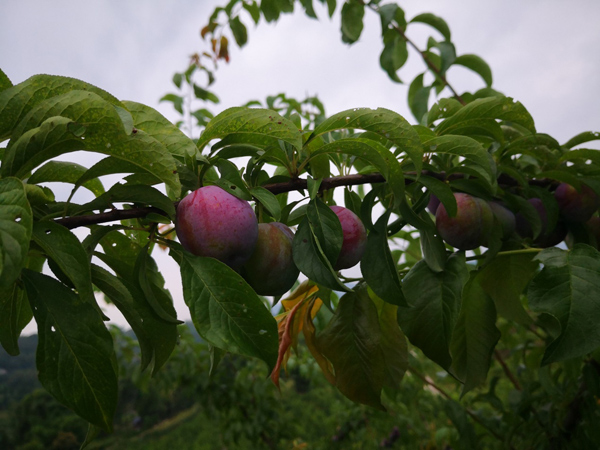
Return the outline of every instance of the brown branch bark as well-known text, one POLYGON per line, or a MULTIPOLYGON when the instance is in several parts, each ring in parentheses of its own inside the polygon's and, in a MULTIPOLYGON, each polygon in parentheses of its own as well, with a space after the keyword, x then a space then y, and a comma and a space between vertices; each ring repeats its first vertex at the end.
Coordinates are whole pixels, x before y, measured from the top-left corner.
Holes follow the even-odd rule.
MULTIPOLYGON (((66 217, 54 220, 55 222, 64 226, 69 229, 129 219, 143 218, 152 213, 165 214, 160 209, 152 207, 142 207, 123 210, 117 209, 103 213, 66 217)), ((369 174, 356 174, 326 178, 321 181, 320 192, 342 186, 352 186, 385 182, 385 178, 379 173, 371 173, 369 174)), ((307 180, 298 178, 285 182, 269 184, 262 186, 276 195, 287 192, 307 190, 307 180)), ((447 176, 445 172, 422 171, 421 175, 435 178, 444 181, 448 181, 463 178, 463 174, 452 174, 447 176)), ((517 181, 502 173, 497 180, 499 184, 506 187, 518 187, 517 181)), ((528 184, 540 186, 556 186, 557 182, 546 179, 530 180, 528 184)), ((404 175, 417 176, 416 172, 408 172, 404 175)), ((412 184, 412 179, 406 179, 406 184, 412 184)), ((176 207, 179 202, 174 202, 176 207)))

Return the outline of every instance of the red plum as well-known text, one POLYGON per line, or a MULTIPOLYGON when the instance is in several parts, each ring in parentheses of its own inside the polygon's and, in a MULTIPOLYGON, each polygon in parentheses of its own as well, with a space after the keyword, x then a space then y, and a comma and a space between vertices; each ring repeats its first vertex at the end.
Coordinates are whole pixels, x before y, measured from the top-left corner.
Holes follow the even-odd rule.
POLYGON ((256 217, 252 208, 249 203, 234 196, 217 186, 205 186, 191 193, 181 200, 177 208, 176 225, 176 233, 183 247, 195 255, 215 258, 237 270, 249 259, 256 245, 258 237, 258 226, 256 217))
POLYGON ((338 258, 334 267, 335 270, 340 270, 352 267, 359 263, 364 253, 366 247, 367 237, 366 230, 361 220, 355 213, 348 209, 340 206, 331 206, 331 208, 337 215, 342 227, 343 235, 343 244, 338 258))
POLYGON ((454 193, 457 204, 457 214, 453 217, 449 216, 443 204, 440 204, 436 212, 436 226, 443 240, 452 246, 460 250, 471 250, 486 245, 493 225, 494 218, 492 210, 485 200, 462 193, 454 193))

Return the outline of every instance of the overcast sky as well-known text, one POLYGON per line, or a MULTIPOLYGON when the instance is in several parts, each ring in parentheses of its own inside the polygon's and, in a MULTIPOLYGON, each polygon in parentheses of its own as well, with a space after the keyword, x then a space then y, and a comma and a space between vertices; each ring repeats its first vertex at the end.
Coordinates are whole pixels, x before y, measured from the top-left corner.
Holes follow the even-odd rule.
MULTIPOLYGON (((137 101, 155 107, 173 121, 178 119, 169 103, 157 103, 165 93, 173 91, 172 73, 186 69, 190 54, 207 49, 198 33, 215 6, 224 5, 227 0, 148 0, 144 2, 121 0, 88 1, 60 0, 0 0, 0 67, 16 84, 39 72, 75 77, 99 86, 121 99, 137 101)), ((400 3, 409 19, 420 12, 433 12, 448 21, 458 54, 474 53, 484 58, 492 68, 495 88, 522 102, 534 117, 538 131, 548 133, 563 142, 581 131, 600 131, 600 0, 495 0, 409 0, 400 3)), ((381 48, 379 19, 367 10, 363 34, 359 42, 351 47, 340 41, 338 13, 330 21, 318 0, 313 0, 320 21, 308 19, 297 5, 295 14, 283 16, 277 24, 260 23, 255 29, 248 16, 242 16, 249 29, 249 43, 241 51, 232 45, 230 64, 220 64, 213 87, 222 102, 211 109, 216 113, 228 107, 283 92, 300 99, 307 95, 318 95, 330 115, 345 109, 367 106, 391 108, 413 121, 406 105, 407 86, 392 83, 378 65, 381 48)), ((180 317, 190 317, 182 301, 178 268, 168 258, 156 255, 175 297, 180 317)), ((449 70, 449 79, 461 91, 483 87, 479 77, 459 68, 449 70)), ((402 80, 409 81, 424 68, 414 53, 399 74, 402 80)), ((423 46, 430 30, 423 25, 413 25, 407 32, 423 46)))

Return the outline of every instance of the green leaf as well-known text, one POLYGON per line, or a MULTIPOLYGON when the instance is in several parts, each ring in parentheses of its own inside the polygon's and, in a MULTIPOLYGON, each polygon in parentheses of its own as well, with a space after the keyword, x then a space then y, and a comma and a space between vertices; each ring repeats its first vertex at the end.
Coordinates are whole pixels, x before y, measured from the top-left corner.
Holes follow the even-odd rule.
POLYGON ((0 290, 4 291, 8 290, 18 277, 25 263, 32 231, 33 219, 31 208, 27 198, 25 189, 23 184, 19 179, 10 177, 0 180, 0 290))
POLYGON ((398 389, 401 381, 408 367, 408 348, 406 338, 399 326, 397 320, 397 307, 381 300, 379 297, 369 295, 376 306, 378 311, 381 334, 380 348, 382 349, 385 361, 384 382, 384 387, 392 389, 398 389))
POLYGON ((359 108, 350 110, 343 111, 330 117, 317 126, 310 136, 307 142, 322 134, 341 129, 360 129, 373 132, 392 142, 397 148, 396 153, 405 152, 411 159, 417 171, 421 171, 423 154, 419 136, 410 124, 400 115, 390 110, 383 108, 372 109, 368 108, 359 108))
POLYGON ((7 353, 13 356, 17 356, 19 352, 18 340, 22 330, 31 320, 32 316, 32 312, 24 291, 16 282, 13 285, 0 291, 0 343, 7 353))
POLYGON ((265 109, 253 109, 241 107, 234 107, 224 111, 211 120, 198 140, 197 148, 201 149, 213 139, 222 139, 220 146, 229 145, 239 143, 253 144, 262 148, 270 146, 277 146, 279 140, 288 143, 298 150, 302 147, 302 137, 296 126, 288 119, 284 118, 275 112, 265 109))
POLYGON ((397 268, 393 261, 388 241, 387 230, 387 223, 390 216, 390 210, 379 218, 374 227, 370 230, 365 251, 360 263, 361 272, 366 282, 376 295, 388 303, 400 306, 408 306, 403 294, 397 268))
POLYGON ((398 307, 398 322, 411 343, 421 349, 427 357, 447 370, 453 361, 449 351, 450 343, 461 306, 461 297, 463 288, 468 278, 468 273, 464 253, 455 253, 448 260, 443 272, 437 273, 431 270, 423 259, 415 264, 403 281, 403 291, 406 299, 410 306, 406 308, 398 307))
POLYGON ((275 195, 263 187, 258 186, 256 187, 250 188, 250 192, 268 211, 275 220, 275 221, 279 221, 281 218, 281 207, 275 195))
MULTIPOLYGON (((141 351, 141 370, 143 371, 152 363, 151 372, 155 373, 165 364, 176 345, 179 337, 177 326, 173 323, 168 323, 161 319, 150 306, 143 292, 133 284, 110 273, 106 270, 92 263, 91 271, 93 284, 99 289, 110 299, 123 315, 136 335, 141 351)), ((172 304, 170 315, 175 315, 172 304)), ((162 307, 169 309, 168 305, 163 302, 162 307)))
MULTIPOLYGON (((456 53, 454 45, 450 42, 445 41, 443 42, 436 42, 435 46, 440 52, 440 71, 443 75, 451 65, 455 62, 456 58, 456 53)), ((437 89, 439 93, 443 87, 442 87, 437 89)))
POLYGON ((375 167, 383 176, 394 195, 394 202, 396 205, 404 200, 404 187, 405 189, 404 175, 400 164, 394 155, 383 145, 371 139, 364 139, 360 138, 354 138, 340 139, 324 145, 311 154, 310 160, 319 156, 330 153, 347 154, 353 155, 364 160, 375 167))
MULTIPOLYGON (((328 14, 331 19, 335 11, 337 5, 337 1, 335 0, 325 0, 327 4, 328 10, 328 14)), ((323 3, 323 0, 319 0, 322 1, 323 3)))
POLYGON ((129 202, 140 205, 149 205, 159 209, 168 215, 171 219, 175 219, 175 208, 173 202, 158 190, 150 186, 142 185, 126 185, 116 184, 105 193, 88 203, 75 208, 75 212, 112 209, 114 203, 120 203, 129 202))
POLYGON ((600 132, 593 132, 589 131, 580 133, 572 138, 564 144, 562 146, 566 148, 570 149, 580 144, 596 140, 600 140, 600 132))
POLYGON ((365 6, 360 2, 356 0, 348 0, 343 6, 341 12, 341 25, 342 41, 345 43, 351 44, 357 41, 360 37, 364 26, 363 22, 365 6))
POLYGON ((333 267, 335 266, 343 244, 343 233, 340 221, 336 213, 319 198, 315 198, 309 202, 307 209, 307 217, 316 238, 324 254, 333 267))
POLYGON ((450 419, 459 433, 460 439, 459 441, 460 445, 457 449, 468 449, 481 448, 478 441, 477 435, 473 426, 469 421, 466 412, 466 408, 461 405, 457 402, 449 399, 444 402, 444 410, 449 419, 450 419))
POLYGON ((423 23, 429 25, 439 31, 443 35, 446 40, 451 41, 451 35, 450 30, 446 22, 440 17, 430 13, 423 13, 414 17, 409 23, 423 23))
POLYGON ((445 135, 423 141, 423 145, 424 151, 439 154, 444 153, 459 156, 480 166, 486 173, 488 177, 488 181, 493 185, 496 179, 496 168, 493 160, 487 151, 480 143, 473 139, 466 136, 450 135, 445 135))
POLYGON ((188 155, 195 155, 197 152, 196 144, 177 127, 156 110, 143 104, 130 101, 122 102, 132 115, 134 126, 159 142, 173 155, 184 157, 188 155))
MULTIPOLYGON (((102 176, 120 173, 130 173, 149 174, 146 171, 133 163, 127 162, 114 157, 108 157, 103 159, 98 162, 85 171, 75 183, 74 191, 81 186, 84 186, 102 176)), ((156 182, 160 184, 160 180, 157 177, 156 182)), ((46 164, 52 163, 52 161, 46 164)))
POLYGON ((213 93, 203 88, 196 84, 193 84, 194 94, 196 98, 207 101, 217 104, 219 103, 219 98, 213 93))
POLYGON ((408 53, 407 42, 394 30, 389 30, 384 36, 384 47, 380 56, 380 65, 392 80, 398 83, 402 82, 396 73, 406 62, 408 58, 408 53))
POLYGON ((2 165, 2 175, 24 176, 44 161, 69 152, 80 150, 87 150, 107 154, 131 163, 156 176, 175 192, 180 191, 180 184, 176 172, 175 161, 163 145, 142 131, 127 135, 124 130, 122 122, 114 106, 95 94, 83 91, 72 91, 66 94, 43 101, 33 108, 24 120, 20 122, 7 149, 2 165))
MULTIPOLYGON (((36 184, 48 182, 59 182, 75 184, 88 169, 85 167, 72 162, 58 161, 50 161, 37 169, 31 177, 26 181, 30 184, 36 184)), ((96 197, 105 192, 103 185, 99 179, 93 178, 84 182, 83 186, 90 190, 96 197)))
MULTIPOLYGON (((441 98, 438 102, 433 105, 429 110, 427 118, 427 125, 432 126, 435 121, 440 119, 444 119, 450 117, 464 106, 457 100, 452 98, 441 98)), ((424 129, 430 132, 432 131, 429 128, 424 129)))
MULTIPOLYGON (((437 197, 444 206, 449 215, 452 216, 456 215, 457 209, 457 204, 452 190, 448 184, 435 178, 426 176, 421 176, 417 180, 426 187, 431 193, 437 197)), ((406 177, 416 181, 416 177, 412 176, 408 176, 406 177)))
POLYGON ((36 358, 39 379, 44 388, 60 402, 89 422, 109 432, 112 432, 112 420, 116 410, 118 394, 117 369, 112 339, 101 318, 93 307, 61 283, 45 275, 25 269, 24 274, 24 282, 37 324, 39 339, 36 358))
POLYGON ((529 113, 520 102, 515 102, 511 97, 486 97, 488 98, 477 99, 466 105, 449 118, 440 123, 435 130, 437 134, 455 134, 457 129, 463 128, 468 125, 478 124, 498 120, 512 122, 525 128, 532 133, 536 132, 533 119, 529 113))
POLYGON ((269 22, 277 21, 279 19, 280 11, 279 6, 276 0, 261 0, 260 4, 260 8, 266 21, 269 22))
POLYGON ((92 92, 111 104, 117 106, 122 106, 121 102, 109 93, 88 83, 73 78, 48 75, 36 75, 8 89, 3 90, 0 94, 0 142, 11 136, 12 131, 22 119, 26 117, 34 107, 52 97, 59 96, 73 90, 92 92))
POLYGON ((538 268, 538 263, 533 260, 533 254, 516 254, 514 255, 499 255, 484 268, 480 272, 477 279, 485 293, 494 300, 498 314, 506 319, 513 320, 525 326, 532 325, 532 320, 523 307, 520 298, 538 268))
POLYGON ((428 111, 428 105, 430 93, 432 87, 430 86, 425 87, 423 83, 424 77, 424 73, 417 76, 410 84, 408 94, 408 102, 411 112, 420 124, 428 111))
POLYGON ((41 247, 49 259, 53 260, 77 290, 82 300, 87 302, 95 308, 101 314, 100 309, 96 302, 92 287, 90 265, 88 255, 80 242, 74 234, 64 227, 52 221, 42 221, 34 223, 32 238, 35 243, 41 247))
POLYGON ((134 278, 144 295, 148 303, 156 315, 161 319, 168 323, 175 324, 179 324, 184 323, 176 319, 176 314, 173 307, 171 306, 165 309, 162 302, 157 299, 157 290, 154 286, 149 276, 148 262, 151 258, 148 252, 150 244, 147 244, 140 252, 136 260, 134 271, 134 278))
POLYGON ((452 337, 450 347, 453 360, 451 370, 454 375, 464 383, 461 397, 469 391, 485 382, 490 365, 491 356, 501 334, 496 327, 496 311, 493 300, 486 294, 475 274, 471 277, 463 289, 461 310, 452 337))
POLYGON ((195 326, 201 336, 211 344, 226 351, 259 358, 267 364, 270 371, 274 368, 278 354, 278 334, 276 321, 253 290, 240 275, 221 262, 212 258, 194 256, 186 252, 182 254, 181 269, 184 299, 189 308, 195 326))
POLYGON ((588 160, 592 161, 595 165, 600 165, 600 151, 595 149, 577 149, 566 152, 559 160, 559 162, 572 161, 582 161, 586 162, 588 160))
POLYGON ((527 296, 530 308, 537 313, 550 315, 560 327, 560 334, 547 346, 541 365, 585 355, 600 346, 600 331, 598 324, 600 316, 600 254, 594 249, 584 244, 576 244, 570 252, 554 248, 543 251, 538 258, 545 266, 529 285, 527 296))
POLYGON ((239 15, 230 20, 229 24, 233 35, 236 42, 239 47, 243 47, 247 43, 248 37, 247 30, 244 24, 240 21, 239 15))
POLYGON ((1 92, 13 86, 13 85, 8 76, 0 69, 0 92, 1 92))
POLYGON ((317 19, 317 16, 314 10, 313 4, 313 0, 299 0, 302 5, 304 9, 307 16, 311 18, 317 19))
POLYGON ((181 114, 183 114, 183 101, 184 101, 183 97, 175 95, 176 94, 166 94, 158 101, 160 102, 167 101, 173 103, 173 108, 174 106, 175 110, 181 114))
POLYGON ((260 19, 260 9, 255 0, 251 3, 247 2, 243 2, 243 7, 251 16, 255 24, 259 24, 258 23, 260 19))
POLYGON ((476 55, 472 54, 463 54, 456 58, 454 62, 455 65, 460 65, 465 67, 480 75, 486 84, 490 88, 493 82, 493 78, 491 69, 487 63, 483 59, 476 55))
POLYGON ((334 365, 335 373, 336 387, 347 397, 353 401, 367 405, 381 410, 386 410, 381 403, 381 392, 387 378, 386 374, 387 368, 385 356, 382 346, 382 335, 377 308, 368 295, 367 291, 364 287, 355 292, 346 294, 340 300, 333 317, 327 326, 317 337, 317 346, 320 352, 334 365))
POLYGON ((419 228, 421 249, 424 260, 432 271, 438 273, 444 270, 447 259, 447 254, 444 242, 439 234, 432 228, 419 228))
MULTIPOLYGON (((402 29, 405 29, 406 25, 406 21, 404 11, 396 4, 391 3, 380 6, 377 11, 380 16, 381 20, 382 31, 382 35, 385 35, 393 21, 402 29)), ((398 34, 396 30, 393 31, 398 34)))
POLYGON ((333 266, 325 254, 320 242, 316 237, 313 227, 307 216, 304 216, 294 236, 292 247, 292 251, 294 262, 299 270, 311 280, 316 282, 333 290, 349 292, 351 290, 342 283, 335 273, 333 266))

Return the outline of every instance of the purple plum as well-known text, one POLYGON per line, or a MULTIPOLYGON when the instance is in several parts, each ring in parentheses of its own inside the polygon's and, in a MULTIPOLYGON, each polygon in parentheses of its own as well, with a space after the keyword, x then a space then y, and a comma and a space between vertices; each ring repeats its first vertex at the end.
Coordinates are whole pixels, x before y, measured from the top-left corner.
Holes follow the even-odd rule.
POLYGON ((299 271, 294 263, 292 255, 292 247, 293 233, 291 229, 282 223, 275 222, 271 223, 259 223, 258 228, 258 240, 255 248, 250 258, 243 266, 240 273, 257 294, 278 296, 283 294, 291 288, 299 275, 299 271))
POLYGON ((343 244, 338 258, 334 267, 335 270, 340 270, 352 267, 359 263, 364 253, 366 247, 367 237, 366 230, 361 220, 355 213, 348 209, 340 206, 331 206, 331 208, 337 215, 342 227, 343 235, 343 244))
POLYGON ((561 183, 554 193, 555 198, 559 206, 560 213, 564 220, 572 222, 587 222, 598 209, 600 205, 600 197, 588 186, 584 184, 581 185, 581 190, 577 191, 574 187, 566 183, 561 183))
POLYGON ((443 204, 440 204, 436 212, 436 226, 443 240, 452 246, 460 250, 471 250, 486 245, 493 225, 494 216, 491 208, 485 200, 462 193, 454 193, 457 204, 457 214, 453 217, 449 216, 443 204))
POLYGON ((196 190, 182 199, 177 207, 176 226, 176 233, 183 247, 190 252, 196 255, 216 258, 236 270, 240 268, 250 257, 256 245, 258 237, 258 226, 256 217, 252 208, 249 203, 234 196, 217 186, 206 186, 196 190))

